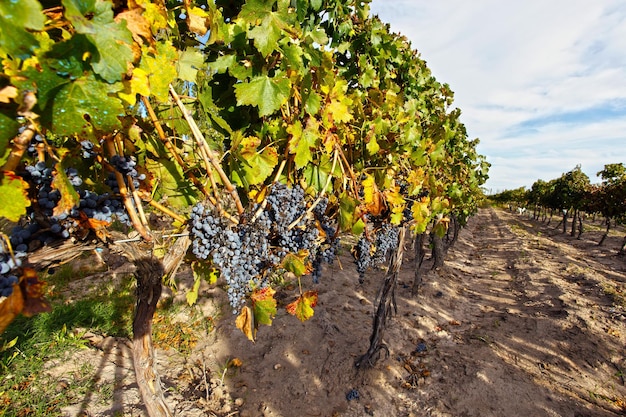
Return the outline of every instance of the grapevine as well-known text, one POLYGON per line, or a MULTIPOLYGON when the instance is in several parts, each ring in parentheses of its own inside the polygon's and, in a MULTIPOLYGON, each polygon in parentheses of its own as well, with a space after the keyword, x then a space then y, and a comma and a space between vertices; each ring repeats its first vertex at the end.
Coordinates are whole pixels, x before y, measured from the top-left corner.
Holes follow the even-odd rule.
MULTIPOLYGON (((271 325, 276 309, 272 277, 289 274, 298 281, 298 295, 286 310, 303 321, 311 317, 318 298, 314 289, 325 264, 335 261, 344 235, 357 236, 355 253, 360 280, 366 270, 397 254, 405 227, 420 235, 428 231, 446 232, 451 215, 464 221, 478 208, 489 165, 476 150, 478 140, 469 140, 449 86, 438 82, 410 43, 369 13, 368 1, 247 1, 130 2, 115 8, 106 0, 62 0, 62 6, 44 10, 38 0, 4 4, 0 21, 14 36, 1 38, 0 118, 1 192, 11 202, 0 208, 0 215, 15 223, 1 255, 1 294, 26 281, 17 264, 28 261, 28 253, 59 240, 95 238, 112 245, 111 226, 126 231, 134 229, 149 248, 161 241, 162 231, 151 230, 148 218, 151 212, 170 217, 174 234, 182 235, 174 264, 191 259, 194 271, 208 266, 222 276, 237 326, 252 340, 259 324, 271 325)), ((140 299, 148 292, 160 293, 161 282, 153 277, 177 269, 175 264, 164 268, 152 250, 148 259, 127 247, 127 256, 137 267, 141 313, 136 316, 135 348, 147 349, 155 299, 140 299)), ((150 391, 158 379, 140 387, 145 395, 162 396, 160 391, 150 391)), ((150 350, 136 355, 149 364, 150 350)), ((198 284, 187 299, 197 300, 198 284)), ((145 368, 138 375, 155 375, 145 368)))

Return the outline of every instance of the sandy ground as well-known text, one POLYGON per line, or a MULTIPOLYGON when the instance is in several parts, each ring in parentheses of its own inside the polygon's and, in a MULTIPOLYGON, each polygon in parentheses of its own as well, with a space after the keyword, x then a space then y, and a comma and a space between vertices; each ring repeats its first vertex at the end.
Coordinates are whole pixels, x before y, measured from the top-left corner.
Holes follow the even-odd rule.
MULTIPOLYGON (((367 350, 375 308, 374 301, 385 271, 369 271, 364 285, 360 285, 349 253, 341 257, 341 264, 327 268, 318 286, 319 302, 312 320, 302 323, 282 310, 271 327, 261 327, 256 343, 250 343, 234 325, 234 317, 228 311, 223 291, 216 289, 203 293, 198 307, 215 322, 215 328, 199 341, 189 356, 170 349, 157 351, 161 375, 170 407, 180 416, 302 417, 416 416, 539 416, 597 417, 626 415, 626 310, 614 302, 616 296, 626 297, 626 259, 615 256, 620 237, 609 238, 604 247, 596 247, 601 232, 588 232, 578 241, 541 223, 503 211, 483 208, 461 232, 458 243, 448 252, 446 267, 426 274, 418 298, 410 294, 414 271, 410 248, 397 287, 398 314, 389 321, 384 338, 391 355, 381 358, 371 370, 356 370, 353 362, 367 350), (346 396, 352 389, 359 397, 349 401, 346 396), (235 357, 242 365, 228 366, 235 357)), ((91 391, 75 405, 64 410, 68 416, 144 416, 133 371, 128 341, 90 334, 92 347, 49 366, 49 372, 62 380, 87 361, 94 366, 94 387, 113 386, 112 392, 91 391)), ((279 302, 287 305, 296 295, 296 290, 287 290, 279 302)))

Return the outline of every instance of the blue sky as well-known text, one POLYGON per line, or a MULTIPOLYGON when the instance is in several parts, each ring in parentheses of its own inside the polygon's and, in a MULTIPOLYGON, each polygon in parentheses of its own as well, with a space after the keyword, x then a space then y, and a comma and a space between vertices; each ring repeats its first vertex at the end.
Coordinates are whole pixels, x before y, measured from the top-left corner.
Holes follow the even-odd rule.
POLYGON ((579 165, 594 183, 599 181, 595 174, 607 163, 626 162, 626 2, 622 0, 471 0, 373 0, 370 11, 391 25, 391 30, 407 36, 440 82, 448 83, 455 94, 455 105, 462 110, 462 119, 471 138, 480 138, 479 152, 485 155, 492 166, 486 188, 494 192, 524 186, 529 187, 538 179, 551 180, 579 165))

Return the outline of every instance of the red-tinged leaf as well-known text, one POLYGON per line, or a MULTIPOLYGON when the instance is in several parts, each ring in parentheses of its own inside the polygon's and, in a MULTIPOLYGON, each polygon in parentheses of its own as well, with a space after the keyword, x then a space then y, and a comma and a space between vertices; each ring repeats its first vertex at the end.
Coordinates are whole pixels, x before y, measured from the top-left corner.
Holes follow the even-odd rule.
POLYGON ((20 177, 9 171, 0 173, 0 194, 2 197, 2 204, 0 204, 0 217, 4 217, 11 221, 15 222, 19 221, 20 217, 26 213, 26 207, 30 206, 30 201, 27 194, 28 184, 20 177))
POLYGON ((241 330, 247 338, 253 342, 255 341, 256 332, 254 324, 254 315, 252 309, 248 306, 244 306, 241 311, 235 322, 237 328, 241 330))
POLYGON ((276 291, 271 288, 267 287, 259 290, 255 290, 251 296, 255 322, 255 332, 260 324, 271 326, 273 318, 274 318, 277 312, 277 301, 273 298, 276 291))
POLYGON ((66 174, 62 162, 56 164, 55 171, 51 186, 60 192, 61 197, 58 203, 53 210, 53 215, 57 216, 63 213, 67 213, 75 206, 77 206, 80 199, 78 194, 70 182, 66 174))
MULTIPOLYGON (((28 301, 28 299, 42 299, 45 293, 46 282, 40 281, 35 270, 31 268, 24 268, 20 280, 20 284, 25 301, 28 301)), ((30 315, 50 310, 45 308, 41 311, 32 311, 30 315)), ((24 311, 23 314, 28 315, 26 311, 24 311)), ((47 301, 43 303, 47 305, 47 301)))
POLYGON ((84 213, 82 211, 79 213, 78 226, 78 235, 85 238, 89 231, 93 230, 97 237, 102 241, 106 241, 108 235, 107 228, 110 224, 109 222, 90 218, 84 213))
POLYGON ((289 304, 286 308, 287 312, 292 315, 296 316, 299 320, 303 322, 311 318, 314 314, 313 308, 317 305, 318 295, 317 291, 307 291, 299 297, 293 302, 289 304))
POLYGON ((0 303, 0 334, 5 330, 7 326, 11 323, 18 314, 21 313, 24 308, 24 300, 22 293, 18 284, 13 285, 13 292, 10 296, 3 299, 0 303))

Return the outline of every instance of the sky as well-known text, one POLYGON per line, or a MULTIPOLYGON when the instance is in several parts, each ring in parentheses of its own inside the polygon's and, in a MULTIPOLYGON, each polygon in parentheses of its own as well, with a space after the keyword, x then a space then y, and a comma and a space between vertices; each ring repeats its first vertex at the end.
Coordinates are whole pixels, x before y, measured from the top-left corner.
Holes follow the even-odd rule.
POLYGON ((427 64, 438 81, 449 84, 455 95, 454 105, 462 111, 461 121, 465 124, 470 139, 480 138, 478 150, 492 164, 485 188, 491 193, 523 186, 529 188, 537 179, 552 180, 580 165, 593 184, 601 181, 596 175, 608 163, 626 162, 626 2, 622 0, 435 0, 372 0, 371 13, 390 25, 391 31, 405 35, 427 64))

